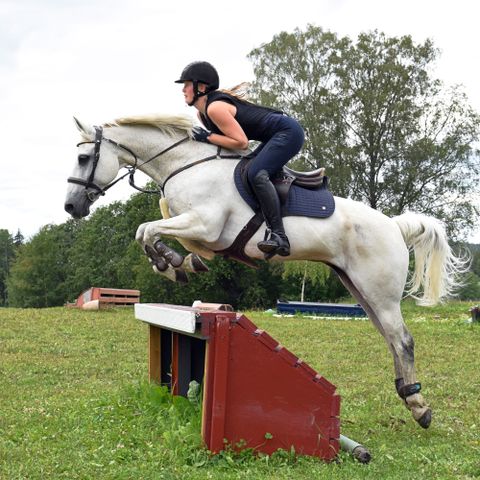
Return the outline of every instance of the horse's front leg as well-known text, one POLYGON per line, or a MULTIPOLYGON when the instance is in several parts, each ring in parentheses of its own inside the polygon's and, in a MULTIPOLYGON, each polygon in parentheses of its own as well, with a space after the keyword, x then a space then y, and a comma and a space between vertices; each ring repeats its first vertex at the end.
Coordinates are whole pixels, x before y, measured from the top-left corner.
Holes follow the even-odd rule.
POLYGON ((208 271, 208 267, 203 262, 198 255, 192 253, 184 257, 161 241, 161 236, 164 235, 172 236, 199 241, 203 241, 215 235, 210 232, 215 230, 211 225, 209 234, 209 226, 200 221, 198 215, 191 213, 187 213, 167 219, 141 224, 137 230, 136 239, 140 243, 155 271, 174 281, 184 282, 188 281, 185 271, 196 272, 208 271))
MULTIPOLYGON (((195 211, 191 210, 176 216, 147 223, 142 230, 144 242, 149 243, 158 239, 163 235, 182 238, 183 239, 193 240, 204 243, 210 243, 215 241, 219 238, 223 224, 222 219, 213 212, 206 213, 204 216, 195 211)), ((137 230, 137 237, 139 233, 137 230)))
MULTIPOLYGON (((159 274, 169 279, 169 280, 185 284, 188 283, 188 277, 184 269, 179 267, 175 267, 168 262, 173 256, 168 254, 167 258, 161 254, 163 249, 159 247, 160 253, 157 251, 157 247, 163 245, 159 240, 156 246, 152 247, 149 245, 144 245, 143 249, 154 271, 159 274)), ((182 258, 180 264, 183 263, 183 257, 179 254, 170 249, 175 254, 174 262, 178 264, 178 258, 182 258)))

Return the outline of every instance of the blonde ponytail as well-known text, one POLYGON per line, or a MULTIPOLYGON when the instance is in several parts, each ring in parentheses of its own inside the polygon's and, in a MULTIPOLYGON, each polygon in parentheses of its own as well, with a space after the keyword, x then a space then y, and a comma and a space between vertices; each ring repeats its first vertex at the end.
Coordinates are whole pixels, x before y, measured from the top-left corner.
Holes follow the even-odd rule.
POLYGON ((250 86, 252 85, 248 82, 243 82, 229 89, 223 89, 219 90, 220 92, 229 94, 230 95, 238 99, 243 100, 248 100, 250 86))

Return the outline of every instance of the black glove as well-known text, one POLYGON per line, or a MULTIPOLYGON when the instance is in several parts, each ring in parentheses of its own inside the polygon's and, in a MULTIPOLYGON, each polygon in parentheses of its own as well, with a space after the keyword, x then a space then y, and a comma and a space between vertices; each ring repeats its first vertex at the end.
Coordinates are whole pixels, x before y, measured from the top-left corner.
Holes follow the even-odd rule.
POLYGON ((192 130, 192 138, 197 141, 206 143, 210 143, 208 139, 208 137, 213 133, 199 126, 195 126, 192 130))

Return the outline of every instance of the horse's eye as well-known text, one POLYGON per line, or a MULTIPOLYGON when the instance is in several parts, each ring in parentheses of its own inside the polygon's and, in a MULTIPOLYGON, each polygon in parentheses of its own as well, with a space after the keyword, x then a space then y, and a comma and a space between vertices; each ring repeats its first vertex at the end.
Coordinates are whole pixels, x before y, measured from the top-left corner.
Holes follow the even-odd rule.
POLYGON ((78 160, 80 165, 82 165, 88 162, 89 158, 89 155, 85 154, 81 154, 79 155, 78 156, 78 160))

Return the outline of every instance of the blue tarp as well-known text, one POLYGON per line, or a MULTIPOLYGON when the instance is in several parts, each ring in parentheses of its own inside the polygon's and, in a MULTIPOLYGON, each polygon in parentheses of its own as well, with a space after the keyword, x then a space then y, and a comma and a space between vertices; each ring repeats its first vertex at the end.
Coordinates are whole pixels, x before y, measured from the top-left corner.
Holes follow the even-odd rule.
POLYGON ((285 302, 277 301, 277 313, 284 313, 293 314, 298 313, 321 314, 329 316, 346 316, 350 317, 355 316, 367 316, 364 310, 360 305, 348 304, 319 303, 311 302, 285 302))

